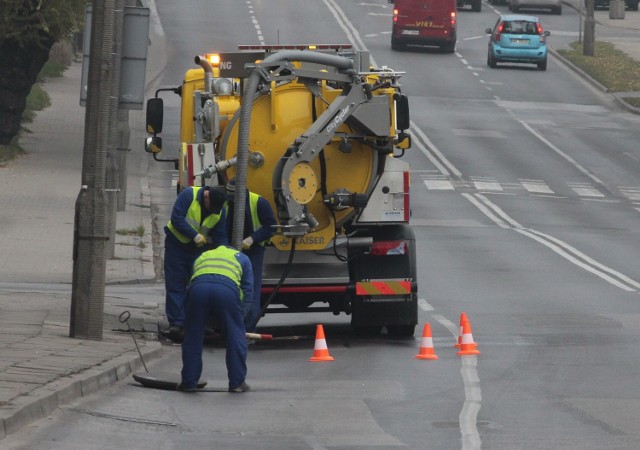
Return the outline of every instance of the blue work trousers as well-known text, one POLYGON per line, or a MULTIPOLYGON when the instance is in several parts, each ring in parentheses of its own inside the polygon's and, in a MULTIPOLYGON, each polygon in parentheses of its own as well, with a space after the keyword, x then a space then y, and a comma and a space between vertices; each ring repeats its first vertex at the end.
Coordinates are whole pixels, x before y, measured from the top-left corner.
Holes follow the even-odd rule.
POLYGON ((195 247, 189 243, 183 244, 174 237, 167 234, 165 241, 164 264, 164 270, 166 297, 165 300, 165 311, 169 324, 173 326, 183 326, 185 318, 185 310, 184 306, 185 302, 187 287, 192 273, 194 263, 201 252, 195 249, 195 247))
POLYGON ((219 322, 226 337, 226 362, 229 384, 229 388, 235 388, 239 386, 245 381, 247 370, 246 362, 247 354, 247 343, 238 286, 230 279, 222 275, 206 274, 196 278, 189 288, 186 302, 185 333, 182 345, 182 383, 184 387, 191 388, 196 387, 202 373, 202 357, 205 326, 213 315, 217 318, 215 322, 219 322))
POLYGON ((244 299, 243 305, 244 309, 244 320, 247 333, 248 332, 254 332, 256 328, 251 326, 259 316, 261 308, 261 293, 262 279, 263 275, 262 270, 265 251, 264 247, 260 246, 255 246, 250 252, 246 253, 250 260, 253 272, 253 299, 244 299))

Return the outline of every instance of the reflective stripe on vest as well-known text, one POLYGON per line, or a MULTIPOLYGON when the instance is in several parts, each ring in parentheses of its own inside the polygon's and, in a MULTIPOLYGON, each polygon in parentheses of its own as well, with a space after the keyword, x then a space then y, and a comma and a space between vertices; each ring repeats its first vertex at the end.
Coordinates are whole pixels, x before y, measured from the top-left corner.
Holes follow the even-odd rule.
MULTIPOLYGON (((219 214, 210 214, 201 224, 202 213, 202 209, 197 200, 197 194, 201 187, 193 187, 193 198, 186 215, 185 220, 196 232, 206 237, 220 219, 221 215, 219 214)), ((185 236, 174 227, 170 220, 167 225, 169 229, 178 240, 183 243, 188 243, 192 240, 185 236)))
MULTIPOLYGON (((249 191, 249 202, 250 210, 252 225, 252 233, 262 226, 261 225, 258 214, 258 207, 257 207, 260 196, 253 192, 249 191)), ((226 214, 226 217, 229 217, 229 203, 225 202, 224 206, 226 214)), ((263 246, 270 242, 270 239, 258 243, 256 244, 263 246)))
POLYGON ((235 249, 224 246, 220 246, 215 249, 204 252, 201 256, 197 258, 194 264, 193 273, 191 280, 192 281, 199 276, 207 274, 216 274, 225 276, 229 278, 239 286, 242 278, 242 266, 235 257, 239 252, 235 249))

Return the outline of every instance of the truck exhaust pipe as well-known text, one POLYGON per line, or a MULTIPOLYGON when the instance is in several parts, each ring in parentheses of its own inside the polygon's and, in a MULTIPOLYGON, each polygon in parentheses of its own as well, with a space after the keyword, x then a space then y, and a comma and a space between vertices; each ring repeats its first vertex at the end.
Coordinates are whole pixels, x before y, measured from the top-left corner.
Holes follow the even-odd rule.
POLYGON ((208 60, 204 57, 197 55, 194 59, 195 63, 203 68, 205 75, 204 81, 205 83, 205 94, 212 94, 212 90, 213 70, 212 66, 208 60))

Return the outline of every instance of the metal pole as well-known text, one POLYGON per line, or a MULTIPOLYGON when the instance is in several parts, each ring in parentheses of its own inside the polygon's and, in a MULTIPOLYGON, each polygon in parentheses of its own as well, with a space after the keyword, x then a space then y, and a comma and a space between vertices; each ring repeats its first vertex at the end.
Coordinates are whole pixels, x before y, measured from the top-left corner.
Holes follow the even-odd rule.
POLYGON ((117 211, 125 211, 126 207, 127 177, 127 157, 128 157, 130 138, 129 111, 128 109, 118 109, 118 123, 117 127, 118 131, 118 146, 117 150, 118 156, 119 178, 119 186, 117 204, 117 211))
POLYGON ((112 62, 110 103, 109 120, 109 143, 107 153, 106 187, 108 211, 108 234, 110 238, 107 247, 107 258, 115 258, 115 236, 117 221, 118 194, 120 186, 119 152, 117 151, 118 145, 118 107, 120 95, 120 84, 123 30, 124 0, 113 0, 113 18, 112 62))
POLYGON ((579 28, 578 43, 582 45, 582 29, 583 13, 583 9, 584 1, 583 0, 579 0, 579 28))
MULTIPOLYGON (((124 211, 126 208, 127 178, 128 178, 127 165, 128 152, 130 151, 130 138, 129 109, 118 108, 118 145, 117 150, 118 156, 119 178, 119 186, 117 202, 117 211, 124 211)), ((124 5, 130 7, 140 6, 136 0, 125 0, 124 5)))

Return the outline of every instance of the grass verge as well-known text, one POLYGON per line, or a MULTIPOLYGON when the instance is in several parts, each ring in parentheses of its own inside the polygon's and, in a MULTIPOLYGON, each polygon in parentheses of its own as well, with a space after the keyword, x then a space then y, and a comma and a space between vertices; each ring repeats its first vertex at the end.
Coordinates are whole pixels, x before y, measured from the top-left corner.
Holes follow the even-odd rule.
MULTIPOLYGON (((584 56, 582 44, 575 42, 570 44, 571 50, 562 49, 557 52, 609 90, 610 93, 640 92, 640 62, 633 59, 623 52, 616 49, 612 43, 596 41, 594 45, 594 56, 584 56)), ((622 99, 633 106, 640 107, 640 97, 623 96, 622 99)))

